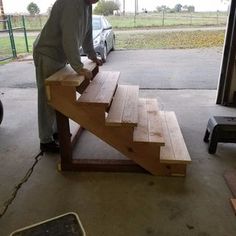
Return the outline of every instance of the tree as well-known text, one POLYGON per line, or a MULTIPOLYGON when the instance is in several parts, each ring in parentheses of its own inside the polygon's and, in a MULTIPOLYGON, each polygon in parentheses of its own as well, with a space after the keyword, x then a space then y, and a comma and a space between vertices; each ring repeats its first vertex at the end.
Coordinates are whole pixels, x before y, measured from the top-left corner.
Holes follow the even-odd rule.
POLYGON ((40 13, 40 10, 37 4, 33 2, 31 2, 27 7, 27 9, 31 16, 32 14, 33 16, 40 13))
POLYGON ((195 12, 195 7, 193 5, 189 5, 191 6, 188 6, 188 11, 191 12, 195 12))
POLYGON ((176 4, 175 7, 175 11, 177 12, 181 12, 182 6, 181 4, 176 4))
POLYGON ((121 9, 120 8, 120 7, 117 1, 116 2, 112 1, 108 1, 103 0, 99 1, 94 10, 94 13, 97 14, 108 16, 106 15, 112 15, 113 13, 113 11, 121 9))
POLYGON ((192 5, 185 5, 181 8, 184 10, 190 12, 195 12, 195 7, 192 5))
POLYGON ((50 15, 51 14, 52 6, 52 5, 48 7, 47 10, 47 15, 50 15))
POLYGON ((162 6, 157 6, 156 8, 157 12, 161 12, 165 11, 166 12, 169 8, 165 5, 160 5, 162 6))

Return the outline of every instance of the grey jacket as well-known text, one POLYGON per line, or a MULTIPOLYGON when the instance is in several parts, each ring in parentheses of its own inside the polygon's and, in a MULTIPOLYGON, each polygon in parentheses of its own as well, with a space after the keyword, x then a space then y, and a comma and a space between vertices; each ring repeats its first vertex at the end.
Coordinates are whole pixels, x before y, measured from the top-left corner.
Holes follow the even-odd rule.
POLYGON ((83 66, 80 56, 80 48, 82 45, 84 52, 91 58, 97 57, 93 47, 92 30, 92 6, 87 4, 84 0, 57 0, 53 6, 51 12, 50 16, 48 20, 37 39, 35 40, 34 45, 34 54, 41 54, 49 57, 59 62, 65 63, 69 63, 77 73, 83 66))

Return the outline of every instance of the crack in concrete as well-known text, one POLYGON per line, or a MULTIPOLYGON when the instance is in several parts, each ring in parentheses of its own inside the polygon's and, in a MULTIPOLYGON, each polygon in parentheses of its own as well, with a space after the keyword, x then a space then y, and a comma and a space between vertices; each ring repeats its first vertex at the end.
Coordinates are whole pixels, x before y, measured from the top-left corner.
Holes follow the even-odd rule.
POLYGON ((20 182, 20 183, 15 186, 13 191, 12 194, 8 200, 4 202, 2 209, 0 212, 0 218, 2 218, 5 214, 7 211, 9 206, 12 204, 16 197, 19 190, 21 189, 22 185, 28 181, 33 172, 35 167, 39 161, 41 156, 43 156, 43 152, 39 152, 34 158, 35 160, 32 166, 27 172, 26 174, 20 182))

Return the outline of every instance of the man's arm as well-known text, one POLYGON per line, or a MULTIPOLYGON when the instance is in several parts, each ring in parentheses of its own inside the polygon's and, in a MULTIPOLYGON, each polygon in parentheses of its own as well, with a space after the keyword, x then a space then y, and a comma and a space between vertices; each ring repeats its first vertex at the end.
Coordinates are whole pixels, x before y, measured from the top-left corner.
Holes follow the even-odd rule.
POLYGON ((82 44, 82 40, 81 36, 84 28, 83 22, 84 24, 83 15, 83 9, 80 8, 80 9, 76 6, 74 6, 73 1, 69 4, 65 4, 63 11, 63 13, 61 19, 62 41, 63 49, 67 58, 68 62, 75 71, 79 73, 82 68, 83 68, 83 64, 81 61, 80 53, 79 49, 82 44))
POLYGON ((97 65, 101 66, 103 64, 101 60, 97 58, 96 52, 95 52, 93 44, 93 37, 92 20, 92 6, 90 6, 89 13, 89 22, 87 32, 85 36, 85 38, 82 44, 83 49, 86 54, 87 54, 89 59, 96 63, 97 65))

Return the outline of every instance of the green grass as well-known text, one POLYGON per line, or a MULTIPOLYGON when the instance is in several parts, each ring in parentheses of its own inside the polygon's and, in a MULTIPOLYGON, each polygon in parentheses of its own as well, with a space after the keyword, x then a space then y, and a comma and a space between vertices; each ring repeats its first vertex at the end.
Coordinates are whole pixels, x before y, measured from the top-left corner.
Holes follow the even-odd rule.
POLYGON ((157 32, 141 33, 126 33, 128 34, 123 33, 116 36, 116 48, 119 49, 162 49, 193 48, 197 48, 218 47, 222 47, 224 42, 224 35, 225 35, 224 31, 196 31, 192 32, 169 32, 161 33, 157 32))
MULTIPOLYGON (((176 49, 180 48, 184 49, 189 48, 198 48, 219 47, 223 47, 225 33, 222 29, 222 31, 208 31, 176 32, 154 32, 130 33, 126 32, 116 34, 116 50, 123 49, 176 49)), ((0 58, 6 57, 11 55, 10 43, 8 37, 0 37, 0 44, 1 45, 0 52, 0 58)), ((26 48, 24 39, 23 35, 18 37, 15 37, 15 39, 17 54, 26 53, 26 48)), ((32 46, 36 36, 29 36, 28 39, 29 49, 32 53, 32 46)))
MULTIPOLYGON (((12 52, 10 40, 8 36, 4 37, 0 37, 0 59, 2 59, 7 58, 12 56, 12 52)), ((14 37, 15 44, 16 48, 17 55, 28 52, 27 51, 26 48, 25 38, 22 36, 16 36, 18 37, 14 37)), ((28 39, 29 51, 32 52, 32 46, 35 39, 35 37, 28 37, 28 39)))
POLYGON ((164 13, 164 17, 162 13, 152 13, 148 14, 140 14, 136 16, 132 15, 120 16, 108 16, 107 18, 111 24, 115 29, 126 28, 134 28, 132 27, 140 28, 153 27, 186 26, 201 26, 216 25, 214 26, 221 25, 226 25, 227 17, 227 13, 191 13, 193 14, 187 13, 164 13))

